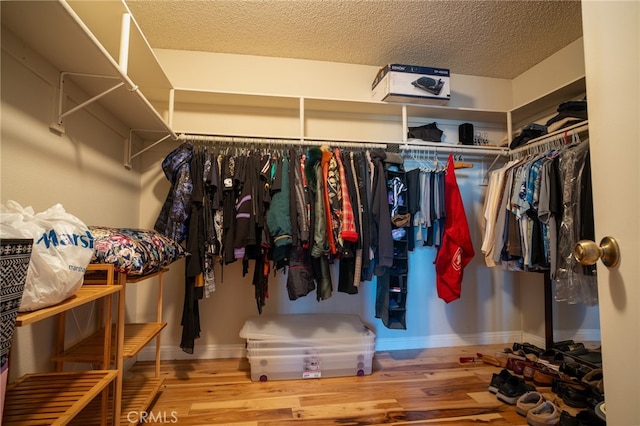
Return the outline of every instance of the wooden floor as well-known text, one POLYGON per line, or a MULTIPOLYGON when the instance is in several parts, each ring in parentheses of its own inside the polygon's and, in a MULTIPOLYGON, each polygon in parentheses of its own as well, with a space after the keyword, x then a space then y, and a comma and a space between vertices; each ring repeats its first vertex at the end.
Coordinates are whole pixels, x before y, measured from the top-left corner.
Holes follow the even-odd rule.
MULTIPOLYGON (((478 425, 525 425, 527 420, 515 412, 515 407, 503 403, 487 390, 492 374, 499 372, 500 368, 485 364, 480 361, 460 364, 459 358, 463 356, 475 356, 477 352, 492 355, 509 345, 482 346, 377 352, 374 357, 372 374, 361 377, 347 377, 258 382, 251 382, 248 359, 229 359, 162 362, 161 375, 165 380, 163 390, 149 411, 150 418, 158 421, 143 424, 159 424, 202 425, 270 426, 291 424, 316 425, 478 425)), ((126 377, 154 376, 154 364, 146 362, 138 362, 128 371, 126 377)), ((538 388, 552 400, 554 395, 549 388, 538 388)))

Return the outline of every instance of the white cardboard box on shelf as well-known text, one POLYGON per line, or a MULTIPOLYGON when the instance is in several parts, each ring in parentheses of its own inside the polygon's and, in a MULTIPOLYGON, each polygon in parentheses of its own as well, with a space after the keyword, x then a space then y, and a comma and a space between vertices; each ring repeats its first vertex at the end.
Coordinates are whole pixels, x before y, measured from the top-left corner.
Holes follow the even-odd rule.
POLYGON ((451 94, 449 69, 400 64, 389 64, 379 70, 372 84, 372 99, 379 101, 413 103, 442 105, 447 103, 450 99, 451 94))
POLYGON ((338 314, 289 314, 291 315, 262 316, 246 320, 239 336, 247 340, 247 355, 251 368, 251 380, 258 381, 348 376, 359 376, 371 374, 372 362, 375 350, 375 334, 364 325, 357 316, 338 314))

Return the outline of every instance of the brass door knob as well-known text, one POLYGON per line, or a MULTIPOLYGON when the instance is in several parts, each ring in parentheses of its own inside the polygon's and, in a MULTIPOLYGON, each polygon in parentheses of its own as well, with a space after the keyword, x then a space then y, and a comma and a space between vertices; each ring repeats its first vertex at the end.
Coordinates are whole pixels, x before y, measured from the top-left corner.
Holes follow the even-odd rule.
POLYGON ((594 241, 586 240, 580 240, 574 248, 573 253, 574 257, 583 265, 592 265, 596 263, 598 259, 601 259, 604 265, 608 267, 615 267, 619 263, 620 253, 617 241, 612 237, 604 237, 598 246, 594 241))

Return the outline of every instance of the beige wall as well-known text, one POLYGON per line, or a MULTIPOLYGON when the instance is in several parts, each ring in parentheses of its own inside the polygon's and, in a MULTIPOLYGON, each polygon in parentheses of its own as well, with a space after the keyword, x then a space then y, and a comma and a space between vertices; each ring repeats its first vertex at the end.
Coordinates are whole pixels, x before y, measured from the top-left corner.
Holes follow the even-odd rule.
POLYGON ((583 37, 580 38, 533 67, 518 76, 512 80, 512 86, 513 90, 512 107, 517 107, 554 90, 569 82, 584 76, 585 72, 584 63, 584 58, 583 37))
MULTIPOLYGON (((56 97, 57 73, 22 46, 11 43, 10 37, 3 33, 1 66, 2 98, 0 161, 0 196, 2 203, 12 199, 23 206, 32 206, 36 212, 44 210, 57 203, 89 225, 124 226, 137 226, 139 218, 140 176, 138 172, 125 170, 122 164, 123 152, 123 138, 117 131, 105 125, 104 121, 114 124, 112 118, 100 113, 99 109, 82 110, 66 118, 66 135, 59 136, 49 131, 49 124, 53 116, 53 107, 56 97)), ((52 319, 18 329, 12 353, 10 374, 12 378, 34 371, 46 371, 49 367, 49 354, 51 350, 54 327, 52 319)), ((77 321, 70 317, 68 323, 69 339, 77 338, 79 330, 86 332, 86 322, 92 316, 90 311, 79 311, 77 321)), ((130 302, 128 312, 130 316, 133 311, 130 302)))

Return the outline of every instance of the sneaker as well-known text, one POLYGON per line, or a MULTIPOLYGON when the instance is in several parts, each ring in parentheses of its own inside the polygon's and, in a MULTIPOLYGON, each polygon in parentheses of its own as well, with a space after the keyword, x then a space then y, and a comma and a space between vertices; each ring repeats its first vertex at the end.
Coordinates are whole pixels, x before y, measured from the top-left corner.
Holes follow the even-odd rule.
POLYGON ((561 414, 557 406, 549 401, 545 401, 537 407, 530 410, 527 414, 527 424, 530 426, 539 426, 556 425, 559 423, 561 414))
POLYGON ((515 405, 519 397, 529 391, 535 391, 535 387, 531 385, 525 383, 523 379, 516 376, 511 376, 501 385, 497 394, 497 398, 502 401, 506 403, 511 405, 515 405))
POLYGON ((510 377, 512 377, 508 370, 504 369, 499 373, 493 373, 491 381, 489 386, 488 391, 496 395, 501 385, 510 377))
POLYGON ((529 391, 524 394, 517 400, 516 407, 516 412, 522 416, 526 417, 529 411, 537 407, 545 402, 545 398, 539 392, 533 391, 529 391))

